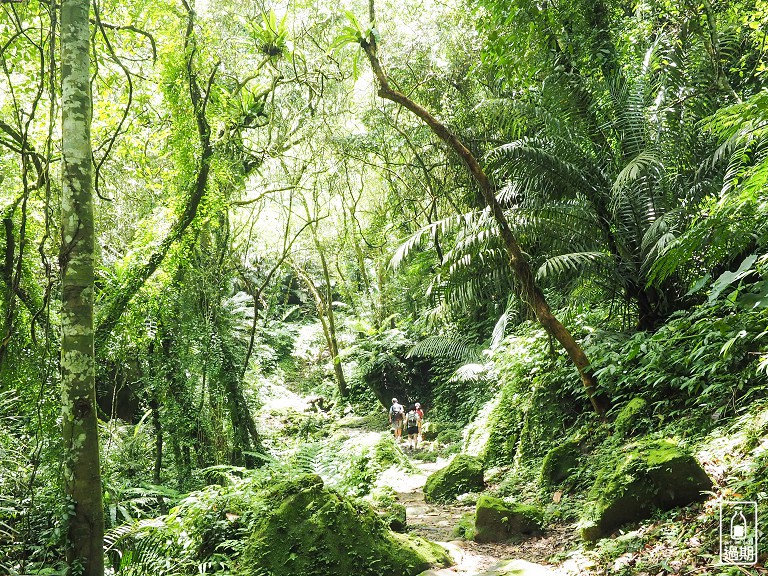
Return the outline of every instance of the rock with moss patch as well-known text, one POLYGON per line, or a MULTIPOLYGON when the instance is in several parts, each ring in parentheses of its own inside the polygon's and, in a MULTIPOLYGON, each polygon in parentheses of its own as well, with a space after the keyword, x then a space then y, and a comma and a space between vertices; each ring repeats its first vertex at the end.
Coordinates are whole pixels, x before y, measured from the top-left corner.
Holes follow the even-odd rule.
POLYGON ((397 496, 394 490, 388 486, 383 486, 373 490, 364 500, 371 504, 378 515, 388 525, 390 529, 396 532, 405 532, 407 527, 407 514, 406 507, 397 500, 397 496))
POLYGON ((655 510, 666 510, 705 500, 703 492, 711 489, 712 482, 693 456, 687 453, 671 440, 655 440, 635 443, 627 446, 624 454, 618 462, 612 462, 600 472, 590 493, 590 504, 581 520, 580 535, 586 540, 596 540, 626 523, 649 518, 655 510))
POLYGON ((454 500, 458 495, 470 492, 478 492, 483 490, 484 486, 482 462, 477 458, 464 454, 458 454, 448 466, 434 473, 428 477, 424 487, 425 501, 430 502, 448 502, 454 500))
POLYGON ((475 530, 474 522, 475 518, 474 512, 469 512, 462 515, 457 523, 453 528, 452 533, 453 536, 466 540, 471 540, 474 538, 475 530))
POLYGON ((578 440, 568 440, 550 450, 543 459, 540 477, 540 482, 542 487, 549 488, 557 485, 564 481, 578 465, 578 461, 581 454, 578 440))
POLYGON ((615 419, 613 425, 614 435, 623 438, 631 436, 636 433, 639 422, 646 413, 647 409, 647 401, 641 398, 637 397, 631 400, 624 406, 615 419))
POLYGON ((406 507, 400 503, 395 502, 390 504, 384 509, 377 510, 377 512, 392 531, 399 532, 405 532, 407 527, 407 518, 406 507))
POLYGON ((296 480, 277 485, 265 495, 265 501, 274 503, 256 523, 239 562, 256 573, 263 573, 275 576, 327 576, 331 574, 354 574, 362 576, 412 576, 434 565, 448 565, 450 560, 444 550, 435 544, 419 538, 393 533, 368 505, 362 501, 349 499, 325 487, 321 478, 315 475, 306 475, 296 480))
POLYGON ((484 495, 479 498, 476 508, 474 540, 479 543, 498 542, 503 542, 515 536, 531 534, 541 532, 543 524, 543 511, 535 506, 507 502, 495 497, 484 495))

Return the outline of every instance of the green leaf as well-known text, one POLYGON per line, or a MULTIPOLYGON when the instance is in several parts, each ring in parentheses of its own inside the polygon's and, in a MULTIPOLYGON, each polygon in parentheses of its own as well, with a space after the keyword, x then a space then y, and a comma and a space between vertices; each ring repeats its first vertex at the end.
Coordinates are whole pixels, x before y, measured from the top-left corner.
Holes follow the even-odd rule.
POLYGON ((709 298, 709 304, 714 303, 722 292, 728 287, 748 275, 752 270, 752 266, 757 259, 757 255, 753 254, 744 259, 736 272, 727 271, 720 275, 713 285, 709 298))
POLYGON ((694 285, 684 296, 689 296, 696 293, 704 287, 711 279, 711 274, 707 273, 697 281, 694 285))
POLYGON ((362 28, 359 23, 355 15, 351 11, 347 10, 344 13, 346 17, 350 22, 360 36, 362 36, 362 28))

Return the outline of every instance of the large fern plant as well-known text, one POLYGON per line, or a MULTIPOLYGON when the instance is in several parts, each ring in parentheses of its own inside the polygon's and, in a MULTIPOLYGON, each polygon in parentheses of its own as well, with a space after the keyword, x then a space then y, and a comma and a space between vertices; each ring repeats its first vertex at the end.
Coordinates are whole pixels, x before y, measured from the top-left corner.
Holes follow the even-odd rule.
POLYGON ((621 75, 593 88, 588 106, 571 107, 570 121, 549 121, 551 115, 542 115, 542 121, 521 138, 497 148, 489 156, 502 187, 500 196, 516 213, 533 215, 540 220, 552 220, 531 225, 530 238, 546 257, 539 273, 544 278, 591 273, 636 310, 638 328, 650 329, 678 307, 684 290, 673 274, 661 280, 649 274, 656 260, 677 237, 701 201, 718 183, 717 177, 699 167, 712 149, 710 141, 697 130, 695 112, 671 96, 685 90, 685 77, 662 75, 660 65, 677 57, 679 66, 685 66, 673 49, 658 43, 649 52, 631 80, 621 75))
POLYGON ((722 109, 701 123, 701 128, 716 137, 720 145, 707 161, 708 165, 721 166, 724 174, 721 186, 714 190, 687 227, 685 233, 668 246, 653 268, 654 278, 666 278, 681 271, 687 271, 692 278, 701 280, 693 286, 693 290, 705 288, 723 271, 736 269, 750 254, 765 253, 768 242, 768 129, 768 92, 762 91, 743 102, 722 109))
MULTIPOLYGON (((632 81, 620 74, 610 80, 589 82, 579 76, 561 79, 554 94, 540 94, 535 104, 519 101, 493 102, 493 110, 502 109, 507 122, 496 122, 500 133, 495 137, 509 139, 486 156, 499 188, 498 196, 519 239, 535 265, 539 282, 564 294, 580 293, 618 303, 635 315, 638 328, 650 329, 680 305, 680 297, 685 291, 674 274, 661 278, 648 274, 661 253, 674 241, 704 196, 719 183, 699 166, 711 151, 710 140, 697 131, 696 122, 709 105, 699 98, 694 108, 674 95, 683 93, 693 80, 680 73, 662 73, 674 58, 679 69, 686 69, 681 56, 660 40, 632 74, 632 81)), ((437 231, 454 240, 433 283, 432 294, 439 303, 464 303, 514 292, 511 274, 492 217, 485 211, 477 211, 435 222, 404 243, 393 259, 394 265, 437 231)))

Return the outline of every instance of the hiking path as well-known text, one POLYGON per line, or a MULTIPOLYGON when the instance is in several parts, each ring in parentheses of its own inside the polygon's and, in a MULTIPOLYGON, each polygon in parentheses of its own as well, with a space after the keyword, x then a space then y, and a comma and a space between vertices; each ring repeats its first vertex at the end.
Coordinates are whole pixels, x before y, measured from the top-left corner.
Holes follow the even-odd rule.
POLYGON ((574 538, 572 529, 568 527, 553 528, 541 536, 529 538, 518 542, 482 544, 462 539, 454 534, 454 529, 465 514, 474 512, 474 505, 426 503, 423 488, 428 476, 450 463, 448 459, 439 459, 435 462, 427 462, 414 458, 409 450, 404 449, 415 469, 415 473, 401 475, 389 482, 397 494, 398 499, 406 508, 408 532, 441 544, 449 550, 456 563, 449 568, 429 570, 423 576, 501 576, 523 574, 527 576, 566 575, 580 572, 583 566, 570 566, 568 561, 558 567, 547 566, 547 559, 558 552, 565 552, 574 538))

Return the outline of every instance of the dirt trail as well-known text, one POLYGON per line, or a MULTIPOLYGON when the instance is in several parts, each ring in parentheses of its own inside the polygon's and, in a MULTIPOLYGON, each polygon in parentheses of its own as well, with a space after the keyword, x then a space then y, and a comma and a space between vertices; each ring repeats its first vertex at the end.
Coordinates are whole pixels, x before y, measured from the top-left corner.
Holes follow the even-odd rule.
MULTIPOLYGON (((430 474, 446 465, 447 461, 429 463, 411 459, 412 463, 417 470, 416 474, 402 475, 393 486, 400 502, 406 505, 408 532, 442 544, 449 549, 457 563, 450 568, 428 571, 429 576, 474 576, 502 574, 508 573, 503 567, 505 560, 515 558, 546 565, 546 559, 556 552, 566 550, 574 537, 571 529, 567 527, 548 531, 544 536, 528 539, 518 543, 504 543, 482 544, 459 539, 452 532, 463 514, 474 511, 474 506, 428 504, 424 499, 423 487, 430 474)), ((542 566, 542 574, 547 572, 542 566)))

